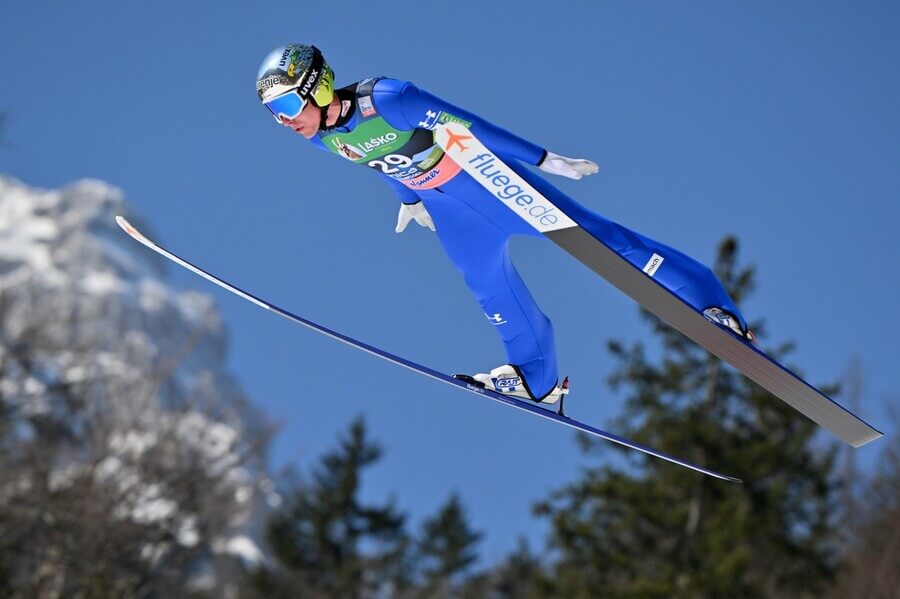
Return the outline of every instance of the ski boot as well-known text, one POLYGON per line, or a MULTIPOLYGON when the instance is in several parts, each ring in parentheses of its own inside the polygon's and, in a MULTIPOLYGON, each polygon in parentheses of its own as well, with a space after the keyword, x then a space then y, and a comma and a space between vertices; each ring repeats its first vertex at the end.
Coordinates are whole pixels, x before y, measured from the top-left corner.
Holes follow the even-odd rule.
POLYGON ((501 394, 544 404, 555 404, 559 401, 558 414, 563 415, 563 397, 569 393, 568 377, 565 378, 562 384, 554 386, 547 394, 539 398, 533 396, 527 386, 523 377, 516 366, 505 364, 494 369, 487 373, 480 373, 473 376, 458 374, 452 375, 456 378, 464 381, 501 394))
POLYGON ((727 328, 743 339, 755 345, 758 344, 753 333, 749 328, 745 331, 741 327, 739 319, 732 314, 718 307, 710 307, 703 310, 703 315, 709 320, 714 323, 727 328))

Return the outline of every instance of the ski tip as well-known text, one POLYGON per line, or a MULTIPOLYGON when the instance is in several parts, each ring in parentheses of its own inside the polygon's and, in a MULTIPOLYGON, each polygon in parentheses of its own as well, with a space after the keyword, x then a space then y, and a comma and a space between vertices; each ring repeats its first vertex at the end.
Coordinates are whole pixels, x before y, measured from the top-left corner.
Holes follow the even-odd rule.
POLYGON ((135 234, 139 234, 138 232, 123 216, 117 215, 115 218, 117 224, 127 233, 132 236, 135 236, 135 234))
POLYGON ((130 224, 128 220, 118 214, 115 218, 118 225, 128 234, 133 238, 145 245, 152 245, 150 241, 139 232, 134 226, 130 224))

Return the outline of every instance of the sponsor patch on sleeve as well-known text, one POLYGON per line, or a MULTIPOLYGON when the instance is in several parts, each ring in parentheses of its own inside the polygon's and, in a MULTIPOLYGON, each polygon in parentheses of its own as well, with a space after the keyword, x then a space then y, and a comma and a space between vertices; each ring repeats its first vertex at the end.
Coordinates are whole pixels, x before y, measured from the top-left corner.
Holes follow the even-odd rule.
POLYGON ((370 117, 376 113, 372 100, 371 96, 364 96, 359 99, 359 105, 361 112, 364 117, 370 117))

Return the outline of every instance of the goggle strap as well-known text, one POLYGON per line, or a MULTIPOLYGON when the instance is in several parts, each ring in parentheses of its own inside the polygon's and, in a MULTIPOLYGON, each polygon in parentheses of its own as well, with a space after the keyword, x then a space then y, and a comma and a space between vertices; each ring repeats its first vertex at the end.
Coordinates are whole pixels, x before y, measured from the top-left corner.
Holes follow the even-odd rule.
POLYGON ((324 58, 322 54, 317 48, 313 46, 313 57, 309 67, 307 68, 306 75, 303 80, 297 87, 297 92, 303 100, 308 101, 317 86, 324 76, 324 58), (315 85, 312 86, 307 90, 305 96, 301 91, 313 71, 318 72, 318 77, 315 85))

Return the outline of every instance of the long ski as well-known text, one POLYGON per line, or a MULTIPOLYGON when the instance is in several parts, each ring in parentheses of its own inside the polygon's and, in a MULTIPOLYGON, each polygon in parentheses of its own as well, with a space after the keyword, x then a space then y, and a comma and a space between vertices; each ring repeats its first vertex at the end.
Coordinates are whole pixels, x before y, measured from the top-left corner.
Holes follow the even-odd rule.
POLYGON ((554 421, 585 433, 644 453, 718 479, 740 483, 742 480, 688 462, 557 413, 537 406, 537 404, 491 391, 401 357, 345 335, 287 311, 256 296, 226 282, 160 246, 142 234, 123 217, 117 215, 116 220, 120 227, 134 239, 150 249, 215 284, 253 303, 262 308, 334 339, 383 359, 434 379, 544 418, 554 421))
POLYGON ((450 122, 435 126, 435 140, 456 163, 488 191, 528 223, 585 265, 631 297, 644 307, 714 355, 729 363, 762 387, 850 445, 857 448, 884 435, 880 432, 811 385, 754 345, 706 319, 702 314, 653 278, 654 268, 665 268, 662 256, 655 265, 648 264, 643 271, 633 265, 608 244, 593 235, 529 184, 478 140, 470 130, 459 123, 450 122), (517 188, 518 193, 514 195, 503 190, 517 188), (489 171, 482 168, 487 163, 492 167, 489 171))

